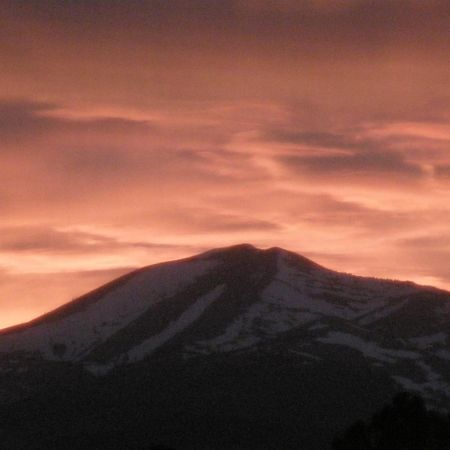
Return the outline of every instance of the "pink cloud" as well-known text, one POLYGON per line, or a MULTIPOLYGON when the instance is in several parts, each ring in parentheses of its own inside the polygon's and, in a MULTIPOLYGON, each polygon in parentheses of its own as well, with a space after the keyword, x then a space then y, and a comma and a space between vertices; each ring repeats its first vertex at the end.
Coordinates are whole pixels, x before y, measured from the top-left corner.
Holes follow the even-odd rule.
POLYGON ((197 7, 186 8, 185 2, 175 1, 170 9, 157 2, 117 2, 112 6, 99 0, 80 2, 29 1, 22 5, 6 0, 0 7, 0 222, 0 266, 4 277, 0 289, 1 304, 3 326, 36 315, 128 268, 183 256, 208 248, 248 241, 261 246, 281 246, 303 253, 330 267, 362 274, 430 281, 449 287, 450 275, 444 268, 447 249, 433 244, 435 239, 447 239, 450 190, 448 48, 448 1, 408 1, 401 7, 390 1, 338 3, 329 1, 297 2, 196 2, 197 7), (43 286, 55 283, 46 297, 43 286))

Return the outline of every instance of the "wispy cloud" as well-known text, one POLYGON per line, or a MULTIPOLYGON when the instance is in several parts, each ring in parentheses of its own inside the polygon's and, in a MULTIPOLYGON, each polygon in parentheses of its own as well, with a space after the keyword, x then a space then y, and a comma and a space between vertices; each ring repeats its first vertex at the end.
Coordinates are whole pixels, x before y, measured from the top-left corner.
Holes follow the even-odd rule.
POLYGON ((69 2, 45 0, 21 2, 5 0, 0 6, 0 264, 8 281, 0 285, 2 317, 28 318, 89 288, 126 268, 193 254, 207 248, 247 241, 263 246, 283 246, 315 258, 333 268, 364 274, 426 281, 450 287, 445 229, 450 221, 450 120, 448 72, 449 4, 446 0, 394 2, 389 0, 336 2, 331 0, 291 1, 174 1, 169 4, 152 0, 69 2), (58 286, 45 296, 45 284, 58 286))

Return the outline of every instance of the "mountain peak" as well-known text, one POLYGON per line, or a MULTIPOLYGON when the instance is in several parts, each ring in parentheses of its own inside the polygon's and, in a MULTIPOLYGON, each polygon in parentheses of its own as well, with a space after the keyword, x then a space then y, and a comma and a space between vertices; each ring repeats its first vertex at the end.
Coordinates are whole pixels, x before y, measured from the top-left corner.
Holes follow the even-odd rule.
POLYGON ((263 255, 266 254, 292 256, 300 256, 300 255, 277 246, 266 248, 259 248, 252 244, 248 243, 242 243, 224 247, 222 247, 206 251, 199 256, 208 256, 218 254, 230 255, 231 254, 259 254, 263 255))
MULTIPOLYGON (((402 339, 420 338, 426 325, 429 339, 441 339, 440 325, 450 313, 450 293, 438 292, 409 284, 358 277, 329 270, 302 256, 279 247, 262 249, 247 243, 217 249, 189 258, 146 267, 124 276, 30 323, 0 333, 0 354, 40 355, 43 360, 76 362, 91 367, 110 368, 160 356, 186 358, 204 355, 271 348, 300 333, 299 344, 308 336, 312 339, 310 346, 327 343, 360 348, 369 334, 381 328, 388 334, 399 333, 402 339)), ((376 359, 389 359, 394 353, 389 350, 387 358, 381 349, 376 359)), ((435 351, 445 351, 440 345, 435 351)), ((413 341, 411 349, 416 352, 413 341)), ((295 346, 290 350, 299 351, 295 346)))
POLYGON ((253 253, 261 252, 261 250, 253 245, 248 243, 243 243, 241 244, 237 244, 229 246, 216 248, 209 250, 199 255, 200 257, 204 257, 204 256, 208 257, 212 255, 223 254, 225 255, 230 254, 253 253))
MULTIPOLYGON (((195 409, 203 414, 205 402, 192 388, 201 387, 203 394, 217 408, 221 431, 223 427, 223 405, 231 399, 233 416, 236 410, 234 399, 240 399, 239 407, 245 412, 249 402, 245 396, 254 394, 253 410, 256 416, 263 410, 271 411, 273 399, 291 399, 292 392, 303 395, 296 404, 310 398, 315 408, 326 396, 333 399, 344 390, 347 399, 359 388, 365 403, 367 386, 374 386, 374 393, 404 389, 416 391, 439 406, 450 400, 449 343, 450 293, 406 283, 354 276, 329 270, 300 255, 278 247, 262 249, 249 244, 240 244, 214 250, 192 257, 145 267, 115 280, 32 322, 0 333, 0 374, 5 373, 12 381, 16 372, 22 377, 30 372, 30 389, 36 385, 33 368, 43 368, 43 375, 54 370, 86 371, 121 383, 123 375, 136 374, 138 381, 150 379, 154 389, 148 404, 156 404, 155 417, 159 419, 161 410, 154 398, 159 395, 162 402, 173 397, 176 412, 180 404, 189 405, 185 398, 200 398, 195 409), (218 399, 212 379, 224 394, 222 403, 218 399), (178 396, 178 386, 185 386, 188 397, 178 396), (261 398, 270 406, 261 409, 261 398), (155 374, 161 377, 161 386, 155 381, 155 374), (230 381, 224 386, 224 372, 230 381), (229 391, 236 388, 237 394, 230 396, 229 391), (315 391, 319 402, 309 395, 315 391)), ((141 399, 140 383, 125 383, 135 387, 141 399)), ((20 382, 17 393, 23 396, 21 378, 17 377, 20 382)), ((193 410, 188 406, 183 417, 189 417, 193 410)), ((330 408, 330 417, 342 416, 330 408)), ((281 412, 291 409, 283 404, 281 412)), ((195 424, 203 422, 195 417, 195 424)))
POLYGON ((233 263, 261 264, 267 265, 272 267, 272 273, 274 274, 284 266, 294 267, 299 270, 310 272, 314 270, 328 270, 311 260, 301 255, 277 246, 266 248, 259 248, 251 244, 244 243, 211 250, 199 255, 200 258, 214 258, 218 257, 223 260, 227 260, 233 263))

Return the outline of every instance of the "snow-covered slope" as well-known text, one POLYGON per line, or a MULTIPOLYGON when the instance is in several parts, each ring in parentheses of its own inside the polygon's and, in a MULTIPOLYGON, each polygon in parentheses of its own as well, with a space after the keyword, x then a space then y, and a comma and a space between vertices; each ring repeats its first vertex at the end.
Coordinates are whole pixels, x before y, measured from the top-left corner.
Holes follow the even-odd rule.
POLYGON ((177 358, 181 361, 210 355, 242 353, 265 355, 285 355, 306 365, 318 364, 329 359, 331 353, 354 359, 356 364, 367 364, 386 372, 400 387, 415 390, 430 398, 450 398, 449 344, 450 312, 450 293, 409 283, 358 277, 329 270, 299 255, 277 248, 259 250, 247 244, 212 251, 187 259, 144 268, 110 283, 31 323, 0 332, 0 369, 7 370, 19 361, 70 361, 98 374, 106 373, 113 368, 148 359, 177 358))
POLYGON ((0 337, 0 352, 37 352, 45 358, 78 360, 92 348, 107 340, 119 330, 126 327, 143 313, 161 301, 184 289, 215 266, 215 260, 196 259, 161 265, 135 272, 120 279, 45 316, 32 324, 5 331, 0 337))

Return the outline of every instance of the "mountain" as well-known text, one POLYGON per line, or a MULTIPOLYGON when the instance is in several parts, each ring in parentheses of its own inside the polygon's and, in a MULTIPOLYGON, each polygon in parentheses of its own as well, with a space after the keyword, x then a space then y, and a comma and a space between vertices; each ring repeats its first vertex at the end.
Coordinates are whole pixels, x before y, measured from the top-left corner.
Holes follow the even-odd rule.
POLYGON ((246 244, 210 251, 187 259, 150 266, 128 274, 33 321, 0 332, 0 393, 8 426, 5 432, 14 448, 32 448, 31 443, 50 449, 54 442, 64 442, 65 448, 98 448, 98 438, 110 448, 145 448, 147 442, 160 442, 179 448, 214 449, 289 448, 325 449, 336 431, 357 418, 369 414, 398 391, 408 390, 421 394, 432 407, 443 408, 450 404, 450 292, 411 283, 360 277, 329 270, 300 255, 278 248, 262 250, 246 244), (28 417, 33 426, 54 430, 45 437, 35 431, 23 438, 23 417, 28 417), (74 432, 60 434, 66 420, 74 432), (73 446, 67 447, 68 435, 73 446), (33 408, 41 413, 32 415, 33 408))

